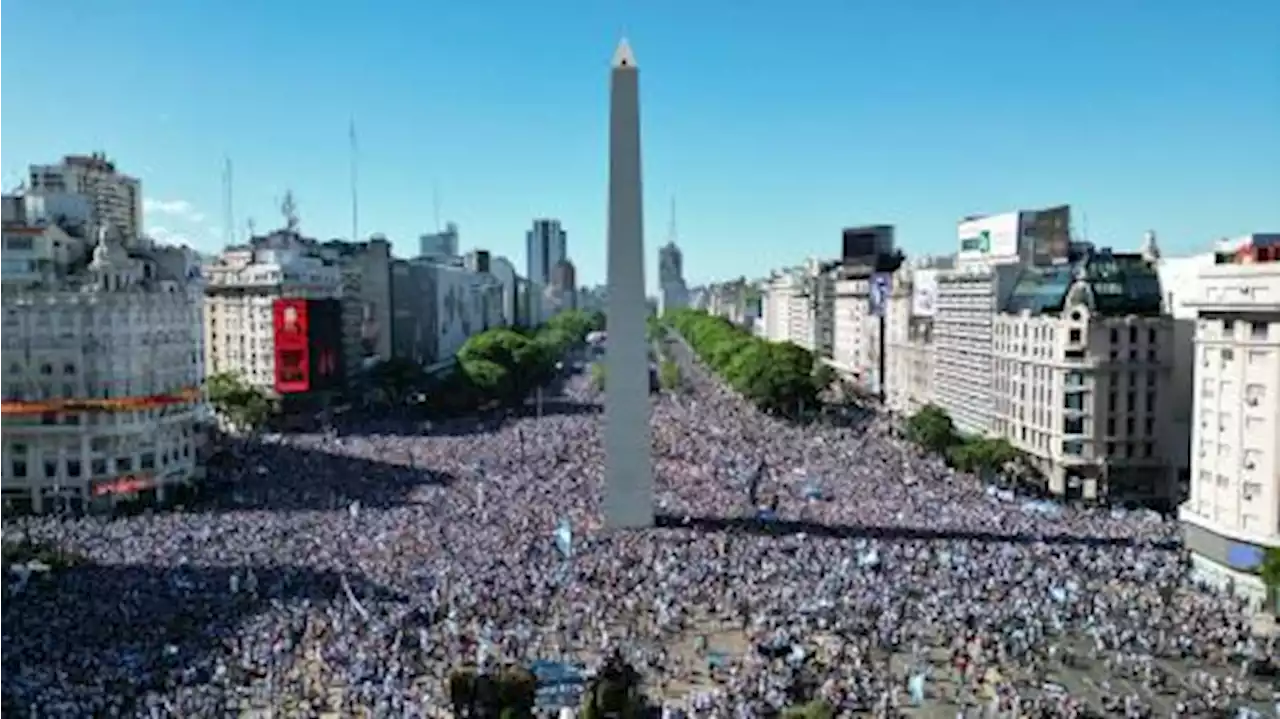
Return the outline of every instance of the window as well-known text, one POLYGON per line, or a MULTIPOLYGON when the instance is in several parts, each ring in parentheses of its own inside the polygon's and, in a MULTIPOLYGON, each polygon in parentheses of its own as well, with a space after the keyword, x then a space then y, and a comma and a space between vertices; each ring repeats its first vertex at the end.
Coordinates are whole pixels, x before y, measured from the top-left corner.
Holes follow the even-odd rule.
POLYGON ((91 474, 94 476, 102 476, 107 474, 107 464, 105 459, 98 458, 91 460, 91 474))
POLYGON ((1131 391, 1126 394, 1126 399, 1127 411, 1131 412, 1136 411, 1136 393, 1131 391))
POLYGON ((1150 328, 1148 332, 1148 343, 1153 344, 1157 343, 1158 334, 1156 328, 1150 328))
POLYGON ((1069 342, 1073 344, 1077 344, 1081 342, 1082 334, 1080 329, 1074 328, 1069 331, 1069 342))
POLYGON ((1129 329, 1129 343, 1138 343, 1138 336, 1139 332, 1137 327, 1131 326, 1129 329))
POLYGON ((1268 336, 1268 323, 1255 321, 1251 323, 1250 336, 1252 340, 1266 340, 1268 336))
POLYGON ((1115 418, 1108 418, 1106 422, 1106 435, 1111 436, 1115 434, 1116 427, 1115 418))
POLYGON ((1135 433, 1136 427, 1136 423, 1134 417, 1127 417, 1126 420, 1126 434, 1131 436, 1135 433))
POLYGON ((1083 442, 1078 440, 1068 440, 1063 442, 1062 450, 1065 455, 1072 456, 1079 456, 1083 454, 1083 442))
POLYGON ((40 373, 43 375, 52 375, 53 371, 53 365, 45 363, 40 366, 40 373))
POLYGON ((1155 422, 1154 417, 1145 417, 1144 424, 1144 432, 1147 436, 1151 436, 1154 434, 1154 430, 1155 422))
POLYGON ((81 474, 82 466, 80 460, 67 460, 66 467, 67 476, 73 478, 79 477, 81 474))
POLYGON ((1084 433, 1084 422, 1083 418, 1077 417, 1066 417, 1063 424, 1064 434, 1071 435, 1079 435, 1084 433))
POLYGON ((26 478, 28 473, 27 464, 24 460, 15 460, 12 464, 13 477, 18 478, 26 478))
POLYGON ((144 470, 150 470, 155 468, 155 457, 154 453, 148 452, 142 454, 140 460, 140 468, 144 470))
POLYGON ((1119 342, 1119 330, 1113 327, 1110 331, 1110 343, 1115 344, 1119 342))
POLYGON ((46 461, 43 463, 44 475, 47 478, 54 478, 58 476, 58 463, 55 461, 46 461))
POLYGON ((1154 445, 1152 441, 1143 442, 1143 456, 1146 458, 1150 458, 1154 456, 1154 445))

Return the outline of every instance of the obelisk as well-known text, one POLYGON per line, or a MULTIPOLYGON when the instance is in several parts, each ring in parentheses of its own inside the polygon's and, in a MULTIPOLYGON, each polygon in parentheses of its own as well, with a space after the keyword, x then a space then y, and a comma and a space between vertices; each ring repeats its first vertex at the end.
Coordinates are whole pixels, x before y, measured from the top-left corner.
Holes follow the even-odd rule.
POLYGON ((605 446, 606 458, 603 512, 607 529, 641 528, 653 525, 653 483, 649 421, 650 416, 648 358, 646 331, 647 306, 645 291, 638 69, 630 47, 625 39, 619 43, 612 62, 610 103, 607 292, 607 337, 605 371, 605 446))

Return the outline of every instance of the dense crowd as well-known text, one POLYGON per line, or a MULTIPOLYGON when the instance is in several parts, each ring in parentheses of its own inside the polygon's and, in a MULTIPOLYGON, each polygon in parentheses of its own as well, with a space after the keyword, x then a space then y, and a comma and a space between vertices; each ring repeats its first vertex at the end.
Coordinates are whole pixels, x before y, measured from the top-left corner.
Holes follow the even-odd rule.
POLYGON ((1274 641, 1254 636, 1241 604, 1192 583, 1171 522, 1150 516, 1045 506, 988 489, 896 439, 878 418, 850 427, 792 425, 764 417, 715 383, 681 351, 685 390, 654 399, 653 437, 661 527, 641 532, 605 533, 598 512, 603 469, 600 414, 575 410, 598 399, 581 376, 564 389, 573 406, 551 405, 543 415, 430 423, 386 418, 235 445, 234 459, 211 477, 227 487, 193 507, 126 518, 35 518, 5 522, 5 537, 51 542, 88 556, 94 563, 9 589, 3 608, 3 710, 36 717, 208 717, 273 706, 280 716, 442 717, 448 706, 443 678, 460 663, 575 661, 590 667, 617 648, 641 671, 649 696, 697 717, 767 717, 801 698, 823 697, 843 715, 895 716, 922 700, 934 711, 987 716, 1207 716, 1280 711, 1260 668, 1278 657, 1274 641))

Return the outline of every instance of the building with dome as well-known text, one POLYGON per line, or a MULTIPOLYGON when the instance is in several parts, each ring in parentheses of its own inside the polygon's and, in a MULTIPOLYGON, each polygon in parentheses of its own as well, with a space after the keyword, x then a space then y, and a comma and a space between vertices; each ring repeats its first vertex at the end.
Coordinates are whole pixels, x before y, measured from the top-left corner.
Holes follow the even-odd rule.
POLYGON ((55 225, 27 225, 16 217, 4 223, 2 415, 3 427, 3 504, 12 511, 75 512, 108 507, 119 497, 163 497, 168 488, 196 479, 202 400, 201 294, 196 253, 180 248, 159 247, 103 229, 90 238, 72 234, 55 225))
POLYGON ((1132 502, 1171 509, 1179 499, 1171 453, 1172 414, 1168 402, 1173 359, 1173 320, 1165 312, 1152 239, 1142 253, 1125 253, 1096 248, 1087 243, 1074 243, 1067 260, 1050 265, 1021 267, 991 325, 990 435, 1004 438, 1023 453, 1031 470, 1028 477, 1049 495, 1082 501, 1132 502))

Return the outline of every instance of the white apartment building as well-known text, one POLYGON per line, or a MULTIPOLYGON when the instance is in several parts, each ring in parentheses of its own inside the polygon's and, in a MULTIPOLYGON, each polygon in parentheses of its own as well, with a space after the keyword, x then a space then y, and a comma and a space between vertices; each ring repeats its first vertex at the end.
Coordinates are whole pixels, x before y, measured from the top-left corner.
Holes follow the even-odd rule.
POLYGON ((993 324, 995 315, 1010 292, 1022 268, 1015 264, 980 265, 972 264, 937 273, 936 306, 932 330, 934 346, 934 403, 948 413, 959 431, 970 434, 984 434, 990 430, 993 410, 992 386, 994 374, 992 359, 993 324))
POLYGON ((873 316, 870 307, 870 275, 864 272, 850 275, 838 271, 833 287, 834 299, 832 313, 832 349, 829 363, 840 375, 866 391, 874 391, 874 384, 878 379, 879 318, 873 316))
POLYGON ((205 279, 204 324, 205 367, 209 374, 236 373, 249 383, 271 393, 275 392, 275 337, 272 311, 275 299, 286 297, 318 299, 341 298, 343 279, 341 268, 335 263, 316 255, 314 241, 303 238, 293 229, 284 229, 256 239, 251 247, 231 247, 203 269, 205 279))
MULTIPOLYGON (((723 317, 732 323, 744 327, 750 327, 757 317, 764 319, 769 310, 767 309, 769 289, 769 280, 763 280, 759 289, 742 279, 710 285, 702 293, 705 304, 705 310, 712 315, 723 317), (759 291, 759 308, 751 298, 759 291)), ((767 325, 767 319, 763 324, 767 325)))
POLYGON ((1185 499, 1190 483, 1191 450, 1194 421, 1194 375, 1196 363, 1195 340, 1197 309, 1193 304, 1199 293, 1199 276, 1203 269, 1214 265, 1214 254, 1210 252, 1185 257, 1161 258, 1157 265, 1162 290, 1164 294, 1164 312, 1170 316, 1172 324, 1172 367, 1166 404, 1171 416, 1169 459, 1173 462, 1178 482, 1185 499))
POLYGON ((790 342, 811 351, 820 356, 830 356, 833 335, 832 314, 835 299, 833 281, 818 261, 811 259, 804 266, 783 271, 772 276, 762 292, 763 337, 774 342, 790 342))
POLYGON ((1219 247, 1219 264, 1201 270, 1197 297, 1189 302, 1198 310, 1195 344, 1196 356, 1190 497, 1178 512, 1195 569, 1201 577, 1261 604, 1267 593, 1255 570, 1265 549, 1280 546, 1280 289, 1280 235, 1256 235, 1233 247, 1219 247))
MULTIPOLYGON (((3 502, 17 511, 77 512, 108 506, 119 496, 152 496, 163 501, 167 488, 196 478, 201 398, 200 296, 189 281, 195 276, 190 256, 160 248, 130 249, 114 234, 102 230, 94 246, 79 236, 57 235, 61 244, 53 254, 37 261, 38 281, 17 272, 3 279, 3 502)), ((50 238, 43 228, 5 227, 5 265, 28 261, 33 244, 50 238)))
POLYGON ((1026 267, 993 326, 994 405, 990 433, 1007 439, 1026 455, 1044 492, 1071 500, 1130 502, 1172 507, 1177 499, 1167 450, 1171 417, 1166 404, 1172 364, 1172 320, 1162 313, 1163 298, 1154 265, 1144 256, 1100 250, 1050 267, 1026 267))
POLYGON ((903 266, 896 274, 886 313, 886 357, 885 400, 889 409, 904 416, 909 416, 933 401, 934 347, 932 340, 933 296, 930 292, 936 289, 936 269, 916 269, 903 266))
POLYGON ((78 213, 75 208, 86 207, 90 214, 86 217, 69 217, 74 221, 84 222, 86 230, 101 227, 115 231, 125 244, 133 246, 143 234, 143 197, 139 180, 118 172, 115 165, 99 152, 89 155, 66 155, 60 164, 30 166, 26 192, 28 196, 39 197, 45 211, 51 214, 78 213))

